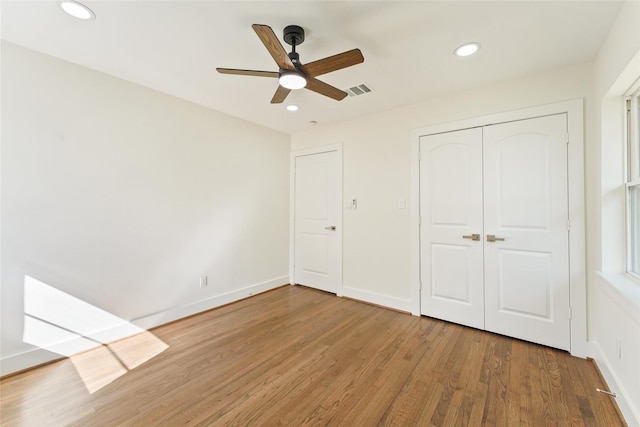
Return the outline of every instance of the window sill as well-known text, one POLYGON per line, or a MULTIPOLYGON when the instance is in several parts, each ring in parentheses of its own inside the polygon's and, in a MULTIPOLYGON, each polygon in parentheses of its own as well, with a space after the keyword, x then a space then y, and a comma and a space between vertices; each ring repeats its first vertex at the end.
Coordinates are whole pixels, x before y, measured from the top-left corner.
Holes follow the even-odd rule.
POLYGON ((608 273, 598 272, 603 284, 602 288, 605 293, 611 298, 634 319, 640 322, 640 283, 626 274, 616 273, 608 273))

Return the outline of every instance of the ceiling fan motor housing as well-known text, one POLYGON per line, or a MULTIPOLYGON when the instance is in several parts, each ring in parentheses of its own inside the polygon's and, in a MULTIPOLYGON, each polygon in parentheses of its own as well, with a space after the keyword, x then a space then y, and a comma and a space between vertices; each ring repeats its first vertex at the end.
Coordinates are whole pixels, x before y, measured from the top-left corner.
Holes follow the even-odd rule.
POLYGON ((288 53, 288 56, 291 60, 294 65, 294 66, 299 67, 297 66, 301 65, 299 59, 299 54, 295 52, 292 52, 288 53))

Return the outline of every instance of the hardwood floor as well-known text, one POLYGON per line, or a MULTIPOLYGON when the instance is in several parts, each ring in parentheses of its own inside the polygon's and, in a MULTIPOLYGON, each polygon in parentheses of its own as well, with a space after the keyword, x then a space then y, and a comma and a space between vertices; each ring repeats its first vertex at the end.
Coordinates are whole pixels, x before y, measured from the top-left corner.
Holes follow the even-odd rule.
POLYGON ((412 316, 345 299, 303 287, 287 286, 150 331, 169 347, 139 366, 127 362, 124 354, 142 353, 156 340, 147 338, 84 356, 85 364, 68 359, 0 380, 0 424, 4 426, 106 426, 331 425, 358 426, 391 425, 418 426, 623 426, 612 397, 596 392, 596 388, 607 389, 591 361, 572 357, 568 353, 428 318, 412 316), (90 393, 85 380, 101 376, 116 354, 125 373, 109 383, 104 381, 90 393), (81 365, 93 368, 79 375, 81 365))

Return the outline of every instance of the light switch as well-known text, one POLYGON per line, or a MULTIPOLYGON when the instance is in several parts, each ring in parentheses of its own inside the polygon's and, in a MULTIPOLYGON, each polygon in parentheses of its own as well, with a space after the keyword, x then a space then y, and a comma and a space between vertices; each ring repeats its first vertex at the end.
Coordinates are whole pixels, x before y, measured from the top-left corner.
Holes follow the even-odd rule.
POLYGON ((345 210, 356 210, 357 208, 357 201, 355 197, 345 202, 344 207, 345 210))
POLYGON ((398 208, 401 209, 405 209, 406 205, 405 199, 399 199, 398 204, 398 208))

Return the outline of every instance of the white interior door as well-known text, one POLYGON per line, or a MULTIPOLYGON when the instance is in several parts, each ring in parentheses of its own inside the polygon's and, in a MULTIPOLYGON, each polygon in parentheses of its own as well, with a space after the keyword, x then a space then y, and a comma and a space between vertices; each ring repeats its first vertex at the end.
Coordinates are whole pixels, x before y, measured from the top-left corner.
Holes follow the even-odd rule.
POLYGON ((315 154, 295 156, 294 223, 294 282, 337 294, 341 270, 341 187, 341 159, 338 151, 329 151, 315 154))
POLYGON ((425 315, 482 329, 484 328, 484 312, 482 218, 483 214, 482 185, 482 128, 471 129, 421 137, 420 142, 421 160, 420 164, 421 196, 420 200, 421 228, 421 277, 422 286, 421 299, 421 312, 425 315))
POLYGON ((566 138, 567 133, 566 114, 556 115, 484 127, 484 179, 485 235, 484 243, 485 269, 485 328, 490 331, 567 350, 570 346, 568 223, 567 150, 566 138))

